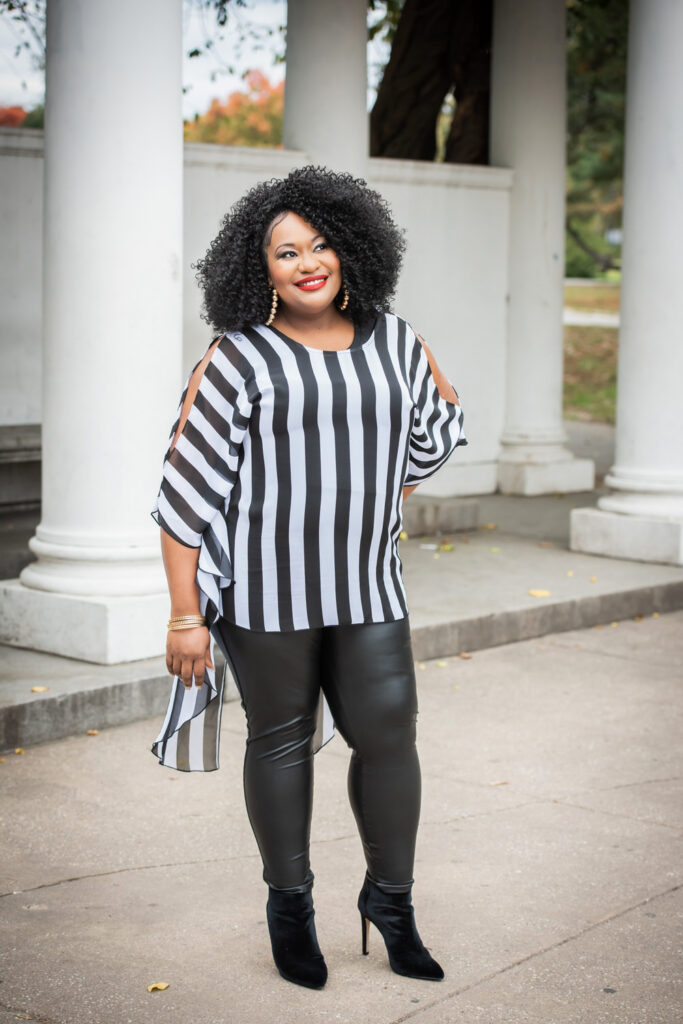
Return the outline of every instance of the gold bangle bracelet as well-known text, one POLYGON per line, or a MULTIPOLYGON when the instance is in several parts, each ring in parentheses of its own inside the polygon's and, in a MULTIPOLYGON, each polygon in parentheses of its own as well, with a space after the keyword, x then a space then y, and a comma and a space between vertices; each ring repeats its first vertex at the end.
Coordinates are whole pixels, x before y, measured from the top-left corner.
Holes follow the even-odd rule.
POLYGON ((168 630, 174 629, 191 628, 206 625, 206 620, 204 616, 200 614, 195 615, 177 616, 169 618, 167 625, 168 630))

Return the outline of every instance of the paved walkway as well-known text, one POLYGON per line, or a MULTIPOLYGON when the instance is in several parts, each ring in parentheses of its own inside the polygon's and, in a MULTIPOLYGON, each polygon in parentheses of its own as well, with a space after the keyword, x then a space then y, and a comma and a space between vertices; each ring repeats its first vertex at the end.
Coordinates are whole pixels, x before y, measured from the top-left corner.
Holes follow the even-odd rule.
POLYGON ((585 326, 608 327, 618 328, 620 325, 620 315, 617 313, 612 313, 600 311, 592 311, 580 310, 569 307, 565 307, 563 311, 563 324, 566 326, 585 326))
POLYGON ((450 1024, 670 1024, 680 1020, 683 901, 682 713, 683 611, 482 649, 466 660, 457 656, 419 663, 419 742, 423 771, 423 804, 414 895, 420 932, 447 972, 440 984, 400 978, 390 971, 379 932, 371 931, 369 957, 360 953, 360 920, 355 904, 363 873, 361 849, 345 793, 348 751, 339 735, 317 755, 312 852, 319 937, 331 974, 322 992, 304 990, 280 979, 271 960, 265 918, 265 886, 242 798, 243 711, 237 702, 225 704, 221 770, 208 775, 184 775, 159 767, 148 748, 160 724, 157 717, 8 754, 0 765, 3 843, 0 926, 0 1024, 29 1020, 52 1024, 254 1024, 314 1022, 450 1024), (148 984, 168 982, 167 990, 147 993, 148 984))

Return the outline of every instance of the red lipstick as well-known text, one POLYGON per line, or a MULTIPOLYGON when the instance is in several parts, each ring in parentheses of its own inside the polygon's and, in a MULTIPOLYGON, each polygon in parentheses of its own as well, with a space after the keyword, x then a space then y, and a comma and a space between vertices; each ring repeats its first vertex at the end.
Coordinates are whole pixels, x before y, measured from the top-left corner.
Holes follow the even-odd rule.
POLYGON ((325 285, 327 280, 327 275, 316 275, 300 279, 299 281, 295 282, 296 286, 307 291, 317 290, 325 285))

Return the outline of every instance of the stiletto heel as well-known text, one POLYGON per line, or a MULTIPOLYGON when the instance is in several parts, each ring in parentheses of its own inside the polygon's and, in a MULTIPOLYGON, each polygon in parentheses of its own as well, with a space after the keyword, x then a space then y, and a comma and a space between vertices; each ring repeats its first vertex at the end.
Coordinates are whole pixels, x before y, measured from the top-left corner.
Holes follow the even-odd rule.
POLYGON ((367 954, 367 944, 370 921, 378 928, 385 942, 391 968, 397 974, 424 980, 442 980, 444 976, 442 968, 426 949, 416 928, 411 896, 411 892, 385 893, 367 874, 358 899, 358 905, 363 925, 363 954, 367 954))
POLYGON ((370 921, 367 919, 361 911, 362 933, 362 951, 363 955, 368 955, 368 945, 370 921))

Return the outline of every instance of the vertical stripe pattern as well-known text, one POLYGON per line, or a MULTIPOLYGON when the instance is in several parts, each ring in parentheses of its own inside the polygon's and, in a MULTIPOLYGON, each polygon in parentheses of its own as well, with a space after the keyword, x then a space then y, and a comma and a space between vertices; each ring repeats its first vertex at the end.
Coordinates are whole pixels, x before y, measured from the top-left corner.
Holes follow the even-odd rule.
MULTIPOLYGON (((164 460, 161 485, 151 513, 157 523, 180 543, 199 549, 197 582, 213 645, 219 635, 213 628, 218 616, 255 631, 285 631, 330 625, 397 620, 408 614, 398 543, 402 524, 402 487, 422 482, 438 470, 459 445, 466 445, 462 407, 441 397, 422 344, 409 323, 395 314, 383 313, 364 329, 357 329, 351 348, 339 351, 312 349, 263 324, 223 335, 213 352, 174 447, 170 447, 183 412, 191 374, 183 391, 164 460)), ((223 683, 207 668, 205 688, 186 688, 176 676, 166 717, 153 749, 161 763, 182 770, 212 770, 218 767, 218 739, 223 683)), ((333 736, 334 722, 321 693, 315 750, 333 736)))

